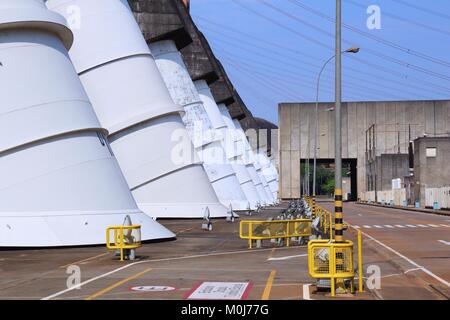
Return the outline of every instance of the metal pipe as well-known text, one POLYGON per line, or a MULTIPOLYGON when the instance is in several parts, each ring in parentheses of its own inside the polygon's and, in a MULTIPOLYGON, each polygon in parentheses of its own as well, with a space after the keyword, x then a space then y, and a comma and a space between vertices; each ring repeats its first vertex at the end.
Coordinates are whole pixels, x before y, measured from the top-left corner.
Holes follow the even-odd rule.
MULTIPOLYGON (((127 0, 48 0, 47 4, 49 8, 73 20, 71 13, 75 7, 80 13, 80 26, 71 25, 75 38, 74 45, 69 53, 100 122, 109 132, 109 141, 130 188, 141 210, 155 218, 203 218, 206 207, 217 203, 217 198, 200 160, 194 151, 191 139, 179 114, 184 111, 182 107, 174 103, 133 14, 127 0)), ((210 207, 211 217, 215 216, 210 207)), ((226 217, 220 213, 219 217, 226 217)))
POLYGON ((238 177, 239 181, 252 209, 256 209, 259 202, 260 204, 260 198, 252 179, 246 166, 244 160, 246 149, 245 145, 241 138, 240 134, 238 133, 227 107, 223 104, 219 104, 218 106, 224 120, 227 125, 228 131, 230 135, 234 141, 234 145, 233 147, 236 151, 236 156, 232 164, 236 172, 239 172, 238 177))
MULTIPOLYGON (((155 61, 174 102, 182 106, 185 112, 182 118, 190 136, 193 141, 196 152, 203 163, 204 168, 217 197, 226 208, 232 207, 235 211, 247 211, 250 203, 243 192, 238 176, 241 172, 236 166, 232 166, 229 160, 231 156, 227 147, 228 137, 226 125, 218 111, 213 110, 208 113, 197 89, 191 78, 181 55, 173 40, 162 40, 150 44, 149 47, 155 58, 155 61)), ((214 216, 214 211, 219 209, 216 202, 216 207, 210 209, 214 216)), ((218 109, 214 102, 212 106, 208 104, 208 108, 218 109)), ((257 209, 254 204, 251 209, 257 209)))
MULTIPOLYGON (((199 93, 200 97, 211 120, 215 129, 221 132, 221 137, 226 137, 226 125, 215 101, 211 91, 206 81, 204 80, 198 80, 194 82, 194 83, 199 93)), ((267 199, 265 198, 265 194, 262 183, 258 177, 259 183, 255 186, 259 193, 262 189, 263 194, 259 194, 261 198, 261 204, 265 205, 267 203, 267 199)), ((251 176, 252 175, 257 173, 249 172, 251 176)), ((242 190, 238 185, 238 189, 242 190)), ((224 144, 225 147, 225 141, 224 144)))
POLYGON ((261 205, 265 205, 270 202, 264 189, 260 176, 257 172, 260 168, 259 164, 255 161, 255 155, 245 134, 240 123, 237 119, 233 119, 234 124, 237 129, 237 133, 238 133, 246 148, 246 152, 244 157, 244 161, 249 172, 252 178, 254 184, 257 190, 261 200, 261 205))

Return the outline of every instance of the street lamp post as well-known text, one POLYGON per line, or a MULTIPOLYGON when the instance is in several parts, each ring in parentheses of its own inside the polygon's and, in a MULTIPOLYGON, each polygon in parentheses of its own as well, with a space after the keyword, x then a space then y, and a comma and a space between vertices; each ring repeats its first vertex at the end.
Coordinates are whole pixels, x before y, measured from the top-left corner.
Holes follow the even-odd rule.
POLYGON ((343 242, 343 212, 342 199, 343 201, 342 192, 342 147, 341 124, 341 55, 341 0, 336 0, 336 33, 335 31, 336 38, 335 51, 336 55, 335 62, 335 238, 336 242, 343 242))
MULTIPOLYGON (((337 31, 335 36, 339 37, 339 41, 337 40, 337 45, 339 43, 339 48, 336 44, 336 54, 329 58, 323 65, 317 77, 316 94, 315 117, 314 149, 313 172, 313 188, 312 192, 313 208, 313 218, 315 215, 315 208, 316 188, 317 165, 318 133, 318 127, 319 123, 318 118, 318 106, 319 102, 320 82, 321 76, 329 62, 336 58, 336 107, 335 109, 339 108, 339 111, 336 112, 336 125, 342 121, 340 120, 341 90, 341 53, 358 53, 361 48, 354 47, 341 51, 340 46, 340 1, 337 1, 337 6, 339 9, 336 14, 339 15, 339 36, 337 31)), ((341 146, 340 129, 340 124, 338 129, 337 125, 336 127, 336 138, 339 133, 339 147, 341 146)), ((341 159, 341 147, 339 148, 339 154, 335 154, 341 159)), ((340 164, 342 167, 342 160, 336 161, 336 165, 340 164)), ((342 185, 338 189, 342 190, 342 185)), ((338 144, 338 142, 336 142, 336 147, 338 144)), ((338 19, 337 24, 338 26, 338 19)))
MULTIPOLYGON (((328 64, 330 62, 337 56, 334 55, 328 59, 323 65, 319 73, 317 79, 316 90, 316 94, 315 117, 315 123, 314 146, 314 150, 313 173, 313 188, 312 193, 314 198, 316 195, 316 182, 317 160, 318 138, 318 124, 319 126, 318 113, 319 96, 320 88, 320 82, 321 76, 323 72, 328 64)), ((359 53, 360 48, 355 47, 351 48, 342 51, 342 53, 359 53)), ((328 111, 333 111, 335 108, 332 108, 328 111)))

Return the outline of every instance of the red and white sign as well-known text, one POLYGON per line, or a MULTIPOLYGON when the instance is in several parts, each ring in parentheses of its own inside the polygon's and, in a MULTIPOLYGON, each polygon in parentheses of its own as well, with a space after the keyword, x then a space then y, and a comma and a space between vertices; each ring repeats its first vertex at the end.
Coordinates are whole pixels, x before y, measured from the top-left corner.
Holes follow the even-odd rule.
POLYGON ((244 300, 246 299, 251 288, 251 283, 247 282, 204 282, 195 286, 185 295, 185 299, 200 300, 244 300))

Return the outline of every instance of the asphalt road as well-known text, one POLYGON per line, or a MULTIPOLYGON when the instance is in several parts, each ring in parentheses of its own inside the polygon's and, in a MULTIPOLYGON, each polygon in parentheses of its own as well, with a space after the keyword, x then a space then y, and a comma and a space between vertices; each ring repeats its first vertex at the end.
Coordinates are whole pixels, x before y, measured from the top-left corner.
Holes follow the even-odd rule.
MULTIPOLYGON (((214 230, 210 232, 202 231, 200 220, 164 220, 160 221, 177 234, 177 241, 144 244, 137 252, 138 260, 121 262, 102 246, 93 247, 32 250, 0 250, 0 299, 185 299, 201 284, 206 282, 243 283, 248 286, 242 299, 332 299, 328 294, 315 291, 314 280, 308 275, 307 250, 306 246, 279 247, 268 241, 263 243, 263 248, 249 250, 247 241, 239 238, 239 223, 229 223, 223 220, 213 221, 214 230), (72 266, 80 270, 81 287, 73 287, 71 280, 72 266), (141 291, 140 287, 162 287, 171 289, 167 291, 141 291)), ((366 288, 366 293, 336 297, 337 299, 447 299, 450 264, 450 248, 445 241, 450 241, 449 218, 427 214, 350 204, 345 204, 345 220, 364 232, 363 250, 365 278, 369 277, 368 268, 376 264, 381 270, 382 286, 378 289, 366 288)), ((282 208, 272 209, 250 216, 243 215, 241 219, 264 220, 271 216, 278 215, 282 208)), ((345 232, 345 238, 355 241, 356 229, 345 232)), ((329 207, 332 203, 322 204, 329 207)))
MULTIPOLYGON (((373 248, 382 252, 387 256, 391 257, 393 263, 405 274, 413 276, 418 280, 422 281, 423 285, 442 297, 450 297, 450 217, 405 210, 391 209, 387 207, 377 207, 354 203, 344 203, 344 221, 357 230, 361 230, 367 243, 373 248)), ((323 203, 322 206, 332 210, 332 203, 323 203)))

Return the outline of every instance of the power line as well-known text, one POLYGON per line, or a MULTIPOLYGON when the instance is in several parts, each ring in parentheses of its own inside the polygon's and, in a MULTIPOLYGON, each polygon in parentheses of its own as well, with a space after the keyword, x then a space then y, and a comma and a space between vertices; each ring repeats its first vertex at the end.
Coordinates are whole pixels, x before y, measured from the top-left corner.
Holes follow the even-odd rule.
POLYGON ((256 15, 277 25, 281 28, 288 30, 293 33, 304 39, 309 41, 317 45, 333 51, 334 49, 333 47, 323 43, 319 41, 312 37, 307 36, 299 32, 295 29, 286 26, 271 18, 261 14, 246 6, 236 0, 231 0, 232 2, 241 7, 251 12, 256 15))
MULTIPOLYGON (((271 61, 277 61, 285 65, 292 66, 297 72, 299 68, 302 69, 308 69, 312 72, 316 72, 320 67, 320 66, 306 62, 304 60, 288 56, 278 51, 271 50, 260 47, 243 42, 238 39, 234 42, 230 42, 223 39, 221 39, 216 42, 228 44, 236 49, 240 49, 246 52, 255 54, 255 56, 265 58, 271 61), (290 60, 301 62, 302 66, 297 65, 289 62, 290 60), (266 53, 259 51, 254 50, 254 48, 259 48, 266 51, 266 53), (271 56, 267 54, 267 52, 273 51, 275 56, 271 56), (284 57, 289 60, 283 60, 279 57, 284 57), (251 49, 243 47, 248 45, 251 49), (240 45, 235 43, 240 43, 240 45)), ((392 79, 384 78, 385 81, 404 87, 410 87, 420 91, 427 91, 432 92, 439 95, 446 96, 440 91, 435 91, 431 89, 426 89, 410 84, 398 81, 392 79)), ((345 72, 352 71, 358 74, 366 75, 371 78, 373 75, 362 70, 351 67, 346 67, 345 72)), ((366 79, 358 78, 353 75, 348 75, 348 77, 357 79, 357 80, 365 82, 374 82, 366 79)), ((214 36, 209 38, 214 41, 214 36)), ((381 84, 377 85, 385 86, 381 84)), ((396 89, 401 90, 406 91, 402 89, 396 89)), ((417 95, 415 92, 413 95, 417 95)))
MULTIPOLYGON (((443 66, 450 67, 450 62, 445 61, 431 56, 403 46, 393 42, 374 35, 368 32, 366 32, 360 29, 344 23, 341 23, 343 27, 365 37, 373 40, 395 49, 399 50, 403 52, 423 59, 443 66)), ((295 5, 320 17, 330 22, 335 23, 335 19, 322 13, 319 11, 305 5, 298 0, 287 0, 295 5)), ((391 1, 397 1, 393 0, 391 1)))
MULTIPOLYGON (((377 64, 368 61, 354 56, 351 56, 350 58, 366 65, 370 66, 379 71, 398 76, 404 79, 414 79, 414 80, 425 84, 429 86, 440 87, 440 90, 444 90, 447 92, 450 88, 445 88, 422 79, 417 78, 394 71, 393 70, 377 64)), ((231 0, 232 2, 256 15, 277 25, 284 29, 289 31, 295 34, 304 39, 311 41, 309 36, 305 36, 296 30, 285 26, 272 19, 253 10, 244 5, 236 0, 231 0)), ((315 39, 312 42, 317 43, 331 50, 333 50, 331 47, 315 39)))
MULTIPOLYGON (((271 41, 267 39, 259 38, 253 35, 244 32, 244 31, 233 29, 232 27, 219 24, 203 17, 198 16, 196 15, 192 15, 197 19, 202 20, 207 23, 215 26, 223 30, 227 31, 232 32, 241 36, 245 36, 255 41, 258 41, 267 44, 273 45, 274 47, 284 49, 291 52, 305 56, 315 61, 317 61, 317 57, 312 55, 309 55, 306 53, 297 49, 284 46, 282 44, 271 41)), ((221 34, 225 36, 223 33, 221 34)), ((226 36, 229 37, 231 36, 226 36)))
MULTIPOLYGON (((359 94, 361 91, 361 89, 366 91, 365 94, 367 95, 371 95, 376 98, 389 96, 398 99, 403 99, 403 97, 377 89, 369 88, 365 86, 358 84, 351 84, 345 83, 344 86, 355 89, 359 94), (371 93, 375 93, 377 95, 372 95, 371 93)), ((257 71, 249 67, 244 67, 250 72, 259 74, 265 77, 270 77, 276 79, 277 77, 279 81, 286 81, 288 78, 295 82, 301 86, 305 86, 305 83, 298 80, 296 76, 281 74, 278 72, 271 71, 265 72, 261 70, 257 71)), ((306 86, 316 89, 315 88, 314 84, 306 84, 306 86)), ((333 84, 329 85, 333 88, 333 84)), ((241 66, 242 68, 242 64, 240 61, 241 66)))
MULTIPOLYGON (((241 65, 230 62, 227 62, 229 65, 231 67, 245 76, 246 76, 252 79, 252 80, 256 80, 255 78, 255 70, 246 68, 241 65)), ((270 89, 270 90, 274 91, 270 84, 265 83, 267 84, 264 84, 265 87, 270 89)), ((300 100, 294 99, 293 102, 301 102, 300 100)), ((262 72, 256 72, 258 74, 265 74, 262 72)), ((266 78, 269 76, 265 75, 262 77, 266 78)), ((261 79, 262 75, 257 78, 261 79)), ((275 92, 279 94, 281 93, 277 91, 276 91, 275 92)), ((329 90, 323 90, 326 91, 332 92, 329 90)), ((306 98, 302 100, 306 101, 306 98)), ((271 76, 273 77, 271 78, 277 78, 275 77, 271 76)), ((257 93, 260 94, 260 92, 257 93)))
MULTIPOLYGON (((385 11, 384 9, 383 11, 383 15, 386 16, 390 17, 397 20, 416 26, 432 31, 440 33, 447 36, 450 36, 450 32, 440 29, 427 25, 411 20, 405 18, 385 11)), ((352 0, 343 0, 355 6, 365 9, 367 9, 365 6, 352 0)))
POLYGON ((253 97, 258 100, 266 104, 271 105, 277 105, 278 103, 274 100, 271 99, 273 98, 269 98, 262 93, 258 91, 253 87, 245 82, 242 82, 238 79, 239 86, 243 87, 247 89, 246 92, 252 92, 254 93, 253 97))
MULTIPOLYGON (((303 60, 298 58, 299 55, 306 57, 317 62, 317 58, 302 51, 277 44, 273 42, 269 42, 246 33, 240 32, 230 27, 226 27, 222 25, 212 22, 207 19, 198 16, 197 18, 226 31, 235 33, 257 42, 262 42, 266 45, 272 43, 278 50, 252 44, 250 45, 247 41, 243 41, 240 39, 211 29, 203 26, 202 27, 210 32, 215 33, 221 36, 232 40, 234 42, 228 42, 231 45, 236 48, 239 48, 247 52, 252 52, 258 56, 265 56, 269 58, 298 68, 298 65, 293 65, 286 61, 279 60, 278 56, 286 57, 290 60, 295 60, 307 65, 317 68, 320 67, 316 64, 312 64, 303 60), (273 52, 277 57, 269 57, 260 51, 253 50, 255 47, 268 52, 273 52), (288 56, 278 49, 282 48, 295 54, 295 58, 288 56), (251 47, 251 49, 243 48, 243 46, 251 47)), ((405 87, 409 87, 416 90, 427 91, 444 96, 446 96, 441 92, 448 92, 450 89, 427 81, 406 75, 365 61, 361 59, 357 58, 357 61, 361 63, 366 64, 378 70, 380 70, 391 75, 400 77, 405 80, 413 80, 422 83, 428 87, 426 88, 417 86, 409 82, 403 82, 387 78, 383 78, 384 81, 393 83, 405 87), (440 90, 438 91, 432 90, 431 87, 440 90)), ((346 70, 353 71, 358 74, 365 74, 371 78, 373 75, 362 70, 350 67, 346 67, 346 70)), ((222 38, 219 42, 228 43, 222 38)))
POLYGON ((424 7, 418 6, 419 5, 409 3, 403 0, 391 0, 391 1, 399 3, 405 6, 413 8, 417 10, 425 12, 445 19, 450 20, 450 16, 424 7))
MULTIPOLYGON (((302 96, 300 100, 296 95, 300 93, 295 93, 285 87, 283 88, 278 85, 276 85, 271 81, 266 79, 280 79, 275 76, 269 77, 265 73, 261 71, 257 71, 246 66, 241 62, 237 63, 232 59, 225 57, 225 59, 229 65, 243 72, 247 72, 247 75, 253 79, 259 79, 262 84, 273 91, 278 94, 284 95, 288 95, 294 101, 303 100, 307 100, 302 96)), ((286 82, 286 79, 282 80, 286 82)))
MULTIPOLYGON (((423 73, 432 76, 448 81, 450 81, 450 77, 427 69, 404 61, 394 58, 388 55, 369 48, 364 48, 364 51, 385 60, 423 73)), ((293 15, 270 4, 263 0, 256 0, 259 2, 277 12, 283 15, 288 17, 293 20, 309 27, 329 37, 334 38, 334 34, 312 24, 300 19, 293 15)), ((343 42, 353 46, 353 43, 344 39, 343 38, 343 42)))
MULTIPOLYGON (((280 67, 273 68, 268 66, 267 64, 263 64, 257 61, 240 57, 238 57, 227 51, 228 50, 220 49, 227 55, 233 57, 238 60, 243 60, 247 61, 251 63, 259 69, 264 69, 269 70, 276 73, 279 71, 287 73, 282 76, 292 75, 292 69, 288 70, 280 67)), ((409 95, 412 95, 418 97, 426 97, 424 96, 420 96, 415 93, 397 88, 393 88, 392 86, 383 85, 375 81, 370 81, 354 76, 345 74, 345 78, 350 78, 358 81, 362 81, 379 87, 383 87, 388 90, 391 90, 396 92, 401 91, 409 95)), ((315 79, 307 75, 303 75, 301 74, 295 73, 295 76, 300 76, 307 79, 307 81, 311 81, 312 85, 310 86, 315 90, 315 79)), ((322 79, 325 80, 326 78, 329 82, 333 83, 333 78, 326 75, 323 75, 322 79)), ((372 91, 372 88, 366 88, 372 91)), ((345 82, 344 85, 348 85, 345 82)), ((349 83, 350 85, 353 83, 349 83)))

